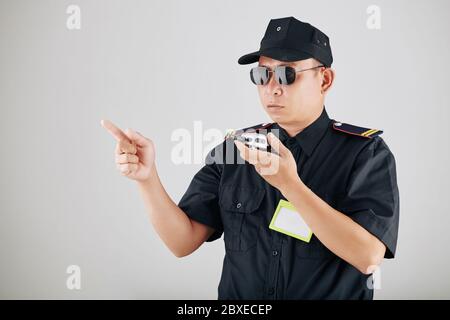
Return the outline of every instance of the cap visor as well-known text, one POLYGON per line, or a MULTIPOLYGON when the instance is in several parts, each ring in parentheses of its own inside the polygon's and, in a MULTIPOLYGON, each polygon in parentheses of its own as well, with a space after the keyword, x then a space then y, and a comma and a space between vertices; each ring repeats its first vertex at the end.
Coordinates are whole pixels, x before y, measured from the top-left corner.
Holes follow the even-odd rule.
POLYGON ((238 63, 242 65, 253 63, 258 61, 259 59, 259 51, 258 51, 244 55, 243 56, 239 58, 238 63))
POLYGON ((259 61, 259 56, 266 56, 273 59, 281 61, 290 62, 308 59, 308 58, 312 58, 312 55, 306 52, 289 49, 281 48, 269 48, 271 49, 262 50, 247 54, 238 59, 238 63, 242 65, 247 64, 253 63, 259 61))

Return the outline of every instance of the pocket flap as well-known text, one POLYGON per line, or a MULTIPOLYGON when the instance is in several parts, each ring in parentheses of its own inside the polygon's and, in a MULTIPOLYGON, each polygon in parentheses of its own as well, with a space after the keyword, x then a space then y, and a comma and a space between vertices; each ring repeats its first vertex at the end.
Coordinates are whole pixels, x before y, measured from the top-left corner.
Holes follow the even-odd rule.
POLYGON ((249 213, 258 209, 261 203, 265 193, 265 189, 261 188, 240 187, 233 185, 223 185, 221 191, 219 204, 225 210, 233 211, 243 213, 249 213))

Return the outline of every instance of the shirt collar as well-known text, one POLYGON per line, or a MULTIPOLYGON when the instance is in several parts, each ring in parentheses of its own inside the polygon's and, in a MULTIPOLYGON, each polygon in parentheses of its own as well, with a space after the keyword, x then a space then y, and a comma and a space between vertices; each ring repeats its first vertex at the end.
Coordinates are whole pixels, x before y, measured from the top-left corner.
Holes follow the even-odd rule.
POLYGON ((279 137, 284 145, 286 141, 289 145, 289 141, 297 141, 303 150, 310 156, 328 128, 329 127, 330 119, 324 107, 320 116, 309 125, 300 132, 294 137, 289 137, 288 133, 277 123, 274 123, 272 127, 274 129, 279 129, 279 137))

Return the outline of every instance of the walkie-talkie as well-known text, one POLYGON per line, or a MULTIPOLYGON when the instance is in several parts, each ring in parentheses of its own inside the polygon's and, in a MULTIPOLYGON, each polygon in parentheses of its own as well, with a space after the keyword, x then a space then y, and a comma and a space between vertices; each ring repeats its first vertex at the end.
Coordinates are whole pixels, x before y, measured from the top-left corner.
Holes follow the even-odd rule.
POLYGON ((251 128, 247 130, 243 129, 237 131, 235 130, 229 130, 224 139, 231 138, 242 142, 251 149, 256 149, 268 152, 272 152, 272 149, 267 139, 267 128, 272 124, 264 124, 260 127, 256 128, 251 128))

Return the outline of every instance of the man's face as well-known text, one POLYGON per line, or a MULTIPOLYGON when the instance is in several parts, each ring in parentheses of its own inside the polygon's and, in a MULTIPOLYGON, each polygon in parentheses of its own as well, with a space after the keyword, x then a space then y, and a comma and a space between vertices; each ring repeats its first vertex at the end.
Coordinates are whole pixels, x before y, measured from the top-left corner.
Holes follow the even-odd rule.
MULTIPOLYGON (((296 73, 296 78, 295 82, 289 85, 281 85, 275 80, 274 73, 271 73, 270 81, 266 84, 257 86, 262 105, 273 121, 282 124, 286 124, 307 121, 312 115, 317 114, 319 108, 323 107, 323 96, 322 89, 323 77, 322 70, 325 68, 318 68, 310 70, 296 73), (278 105, 282 107, 276 107, 271 105, 278 105)), ((260 56, 258 66, 264 66, 273 71, 276 66, 281 65, 289 65, 297 70, 301 70, 321 65, 316 59, 309 59, 292 62, 285 62, 277 60, 264 56, 260 56)))

